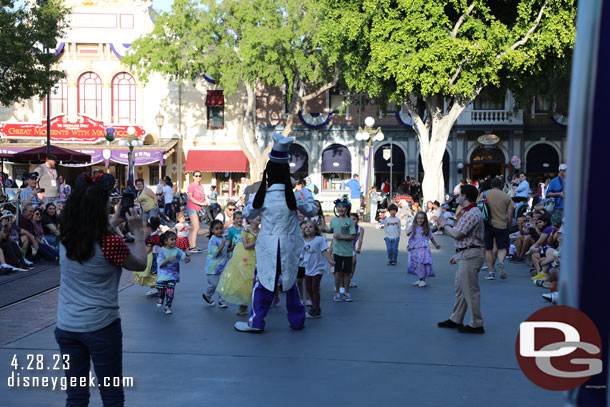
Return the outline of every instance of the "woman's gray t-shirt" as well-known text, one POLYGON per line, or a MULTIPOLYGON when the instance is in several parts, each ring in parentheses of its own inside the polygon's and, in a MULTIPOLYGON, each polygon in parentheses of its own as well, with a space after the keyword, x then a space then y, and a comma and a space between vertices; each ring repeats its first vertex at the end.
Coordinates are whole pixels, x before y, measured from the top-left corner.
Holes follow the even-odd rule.
POLYGON ((129 254, 129 250, 123 240, 117 236, 107 236, 104 241, 104 249, 96 244, 95 253, 91 258, 82 263, 67 258, 65 247, 60 243, 60 262, 61 276, 57 317, 57 327, 65 331, 78 332, 92 332, 103 328, 107 326, 119 317, 118 292, 119 281, 122 273, 122 263, 129 254))

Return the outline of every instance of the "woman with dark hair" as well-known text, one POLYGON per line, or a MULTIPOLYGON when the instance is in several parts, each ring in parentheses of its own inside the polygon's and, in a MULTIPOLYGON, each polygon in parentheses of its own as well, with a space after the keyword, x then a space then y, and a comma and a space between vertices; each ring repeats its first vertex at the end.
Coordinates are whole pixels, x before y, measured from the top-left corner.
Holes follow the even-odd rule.
POLYGON ((59 255, 57 251, 46 241, 44 234, 44 230, 42 222, 43 212, 41 208, 37 208, 34 212, 32 219, 32 223, 34 227, 34 236, 38 244, 38 249, 36 255, 37 258, 41 257, 47 260, 57 262, 59 259, 59 255))
POLYGON ((157 216, 157 201, 156 196, 152 190, 146 186, 142 178, 135 179, 135 184, 137 192, 137 200, 142 210, 142 219, 144 223, 147 223, 150 218, 157 216))
POLYGON ((286 292, 286 304, 289 323, 292 329, 303 329, 305 320, 305 308, 301 301, 296 282, 298 269, 299 256, 304 243, 297 214, 297 210, 307 217, 315 216, 318 211, 310 191, 305 188, 295 194, 293 191, 288 161, 290 157, 288 150, 294 140, 276 133, 273 137, 275 145, 269 155, 270 160, 266 166, 261 184, 251 204, 249 203, 244 210, 245 219, 251 220, 261 215, 261 227, 256 244, 256 267, 252 301, 252 310, 248 322, 237 322, 234 329, 244 332, 263 332, 265 325, 264 319, 273 302, 277 290, 286 292))
POLYGON ((46 205, 41 221, 43 226, 44 237, 51 246, 57 250, 59 233, 60 218, 57 213, 57 209, 56 204, 50 203, 46 205))
POLYGON ((67 391, 67 406, 87 405, 89 400, 89 387, 69 384, 80 382, 80 378, 89 376, 90 360, 93 360, 96 375, 99 380, 99 390, 104 405, 124 406, 124 395, 122 386, 105 385, 103 377, 122 377, 122 335, 118 301, 118 286, 123 268, 134 271, 140 271, 146 269, 147 257, 142 220, 133 207, 123 218, 117 210, 109 223, 110 193, 114 185, 114 177, 106 173, 93 179, 86 173, 77 178, 74 190, 67 200, 61 221, 60 238, 61 277, 55 335, 64 359, 69 358, 69 369, 65 370, 69 385, 67 391), (136 238, 131 250, 120 236, 113 234, 112 227, 126 221, 136 238))

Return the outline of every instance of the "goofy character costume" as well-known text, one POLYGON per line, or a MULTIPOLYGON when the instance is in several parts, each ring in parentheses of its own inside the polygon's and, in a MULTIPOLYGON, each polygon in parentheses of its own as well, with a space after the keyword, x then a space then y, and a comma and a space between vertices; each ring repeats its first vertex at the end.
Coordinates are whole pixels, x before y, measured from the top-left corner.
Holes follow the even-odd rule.
POLYGON ((288 149, 294 140, 277 133, 273 135, 274 145, 273 149, 269 154, 269 160, 266 166, 260 188, 243 210, 244 217, 249 220, 261 215, 261 228, 256 243, 256 266, 251 311, 248 322, 236 322, 235 329, 242 332, 263 332, 265 325, 264 319, 272 304, 276 290, 286 291, 287 316, 292 329, 303 329, 305 320, 305 308, 301 300, 296 283, 299 255, 304 244, 296 209, 306 216, 316 216, 317 210, 311 192, 305 188, 297 193, 293 193, 290 173, 288 149))

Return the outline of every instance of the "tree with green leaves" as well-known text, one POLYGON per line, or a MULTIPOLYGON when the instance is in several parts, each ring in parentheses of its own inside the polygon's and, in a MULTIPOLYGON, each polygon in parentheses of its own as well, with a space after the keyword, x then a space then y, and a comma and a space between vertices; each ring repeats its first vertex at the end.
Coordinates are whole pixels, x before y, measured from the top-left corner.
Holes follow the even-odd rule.
POLYGON ((65 26, 64 19, 69 11, 61 5, 61 0, 52 0, 25 5, 17 6, 15 0, 0 0, 0 65, 0 105, 8 105, 38 96, 44 96, 52 86, 66 75, 61 71, 52 67, 58 63, 60 57, 46 49, 55 47, 56 39, 62 37, 65 26))
POLYGON ((123 60, 141 80, 146 80, 151 73, 159 73, 168 80, 187 83, 201 79, 204 73, 214 78, 229 96, 242 87, 246 93, 241 110, 237 138, 250 163, 251 175, 256 178, 261 171, 272 144, 263 149, 257 143, 255 135, 255 90, 258 85, 275 86, 284 86, 289 100, 285 126, 282 133, 286 136, 290 135, 296 116, 308 101, 320 95, 338 82, 340 56, 320 47, 319 28, 321 15, 316 0, 244 0, 240 1, 198 0, 176 0, 170 13, 160 13, 151 33, 136 40, 123 60))
POLYGON ((458 117, 485 87, 505 88, 544 74, 545 67, 562 65, 552 61, 564 61, 574 45, 576 8, 573 0, 503 0, 499 1, 467 0, 320 0, 326 16, 322 28, 323 47, 339 50, 345 62, 344 78, 349 87, 382 100, 388 100, 405 105, 414 120, 414 128, 419 141, 422 164, 424 168, 423 192, 425 200, 442 200, 444 196, 442 160, 450 132, 458 117), (428 118, 423 120, 425 110, 428 118))

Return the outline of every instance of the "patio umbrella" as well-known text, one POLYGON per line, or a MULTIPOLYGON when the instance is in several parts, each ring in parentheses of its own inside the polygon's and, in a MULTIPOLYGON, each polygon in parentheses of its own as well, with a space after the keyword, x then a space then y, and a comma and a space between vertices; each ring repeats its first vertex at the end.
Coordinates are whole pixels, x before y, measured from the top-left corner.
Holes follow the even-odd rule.
MULTIPOLYGON (((91 157, 90 155, 52 145, 50 147, 50 154, 57 156, 57 160, 66 163, 87 163, 91 161, 91 157)), ((13 162, 18 162, 41 163, 45 161, 47 155, 46 150, 46 146, 42 146, 40 147, 23 151, 13 154, 10 160, 13 162)))

